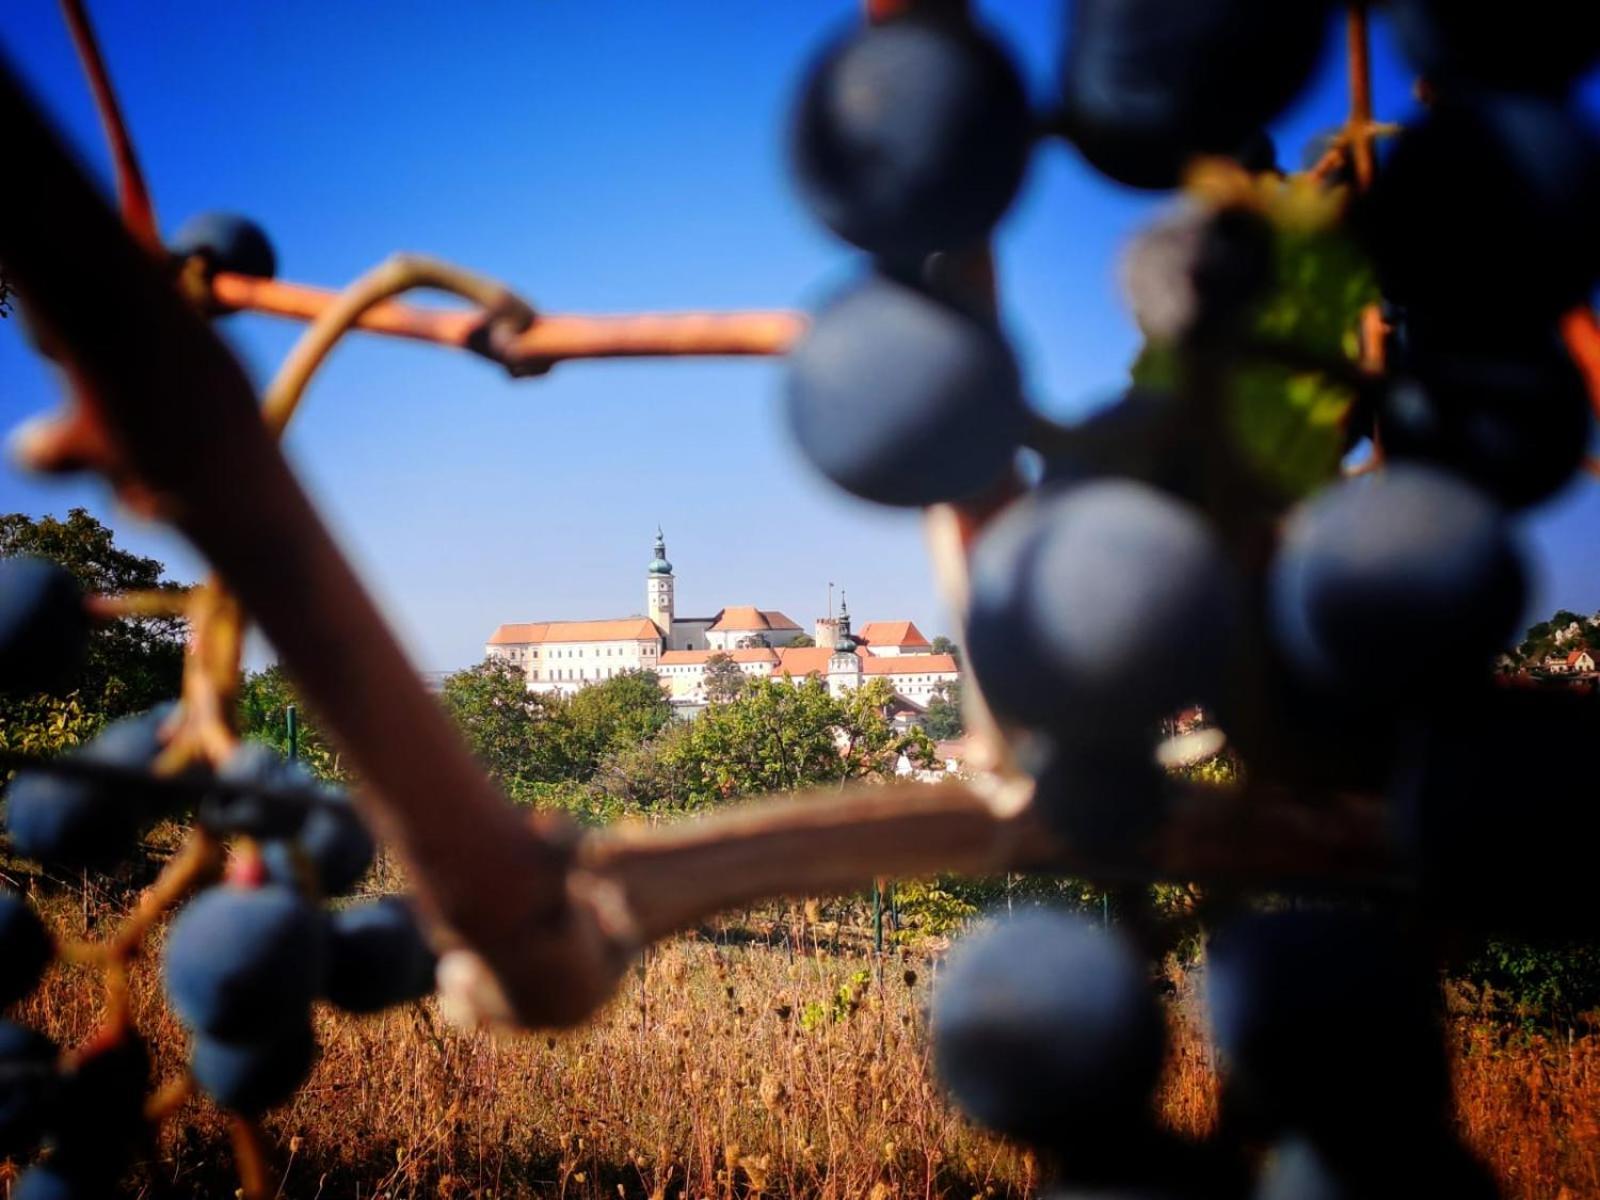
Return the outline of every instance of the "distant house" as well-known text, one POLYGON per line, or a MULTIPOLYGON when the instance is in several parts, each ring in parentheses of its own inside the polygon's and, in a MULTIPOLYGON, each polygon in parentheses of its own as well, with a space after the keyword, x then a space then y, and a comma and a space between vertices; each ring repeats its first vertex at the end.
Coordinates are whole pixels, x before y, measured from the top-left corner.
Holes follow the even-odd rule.
POLYGON ((1567 675, 1590 674, 1596 672, 1596 663, 1591 653, 1585 648, 1580 648, 1563 655, 1547 655, 1540 665, 1544 673, 1551 675, 1567 675))

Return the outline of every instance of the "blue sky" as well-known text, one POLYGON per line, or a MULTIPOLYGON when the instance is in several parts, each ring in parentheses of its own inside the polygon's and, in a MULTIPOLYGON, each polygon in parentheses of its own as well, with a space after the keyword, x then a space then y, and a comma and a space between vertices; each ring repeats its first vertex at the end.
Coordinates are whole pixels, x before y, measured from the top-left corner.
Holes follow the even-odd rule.
MULTIPOLYGON (((786 179, 782 135, 790 97, 808 56, 858 11, 843 0, 774 4, 526 0, 449 5, 104 0, 91 6, 167 232, 200 209, 232 208, 256 217, 274 238, 285 278, 337 287, 398 248, 432 253, 496 275, 551 312, 806 305, 852 271, 855 260, 802 212, 786 179)), ((682 613, 747 602, 782 609, 804 624, 823 610, 829 580, 846 587, 857 619, 912 617, 930 634, 953 629, 934 597, 916 517, 854 502, 815 478, 789 445, 779 417, 780 367, 761 361, 565 364, 544 380, 513 382, 469 356, 364 336, 346 342, 313 387, 287 443, 294 464, 424 669, 467 664, 498 621, 624 615, 644 608, 644 569, 657 522, 666 529, 682 613)), ((1082 412, 1119 386, 1138 340, 1114 286, 1117 248, 1163 201, 1104 182, 1059 144, 1043 150, 997 241, 1005 313, 1037 404, 1058 416, 1082 412)), ((0 42, 101 177, 110 181, 98 125, 54 0, 6 0, 0 42)), ((1527 522, 1543 564, 1535 610, 1600 608, 1600 487, 1581 483, 1527 522)), ((174 536, 118 513, 97 481, 36 481, 0 467, 0 510, 55 514, 82 503, 115 526, 121 539, 193 579, 201 565, 174 536)), ((1048 96, 1063 10, 1054 0, 992 0, 979 10, 1017 54, 1037 95, 1048 96)), ((56 404, 58 389, 13 322, 0 323, 0 427, 56 404)), ((1273 130, 1289 167, 1310 135, 1338 121, 1346 102, 1341 58, 1332 39, 1322 70, 1273 130)), ((224 326, 255 378, 265 381, 299 327, 246 315, 224 326)), ((1409 110, 1408 77, 1380 27, 1374 52, 1379 115, 1399 118, 1409 110)), ((1600 114, 1600 89, 1587 89, 1588 110, 1600 114)))

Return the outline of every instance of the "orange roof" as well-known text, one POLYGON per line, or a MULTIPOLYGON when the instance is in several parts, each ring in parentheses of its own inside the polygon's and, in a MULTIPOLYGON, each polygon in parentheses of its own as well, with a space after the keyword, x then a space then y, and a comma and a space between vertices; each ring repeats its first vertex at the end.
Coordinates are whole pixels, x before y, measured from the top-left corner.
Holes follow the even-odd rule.
POLYGON ((823 647, 782 647, 777 650, 778 660, 777 671, 795 678, 802 678, 812 673, 826 674, 833 651, 823 647))
POLYGON ((858 640, 870 646, 876 645, 887 646, 919 646, 926 647, 931 645, 912 621, 894 621, 892 622, 870 622, 861 631, 858 640))
POLYGON ((626 619, 504 624, 496 629, 489 641, 490 645, 619 641, 659 641, 662 634, 648 617, 631 617, 626 619))
POLYGON ((959 669, 953 657, 945 654, 920 654, 893 657, 871 656, 863 659, 863 672, 867 675, 933 674, 957 673, 959 669))
POLYGON ((1569 653, 1566 660, 1568 665, 1576 665, 1580 658, 1589 653, 1586 648, 1580 648, 1569 653))
POLYGON ((789 630, 802 628, 783 613, 775 610, 760 610, 752 606, 734 606, 721 609, 710 627, 711 631, 740 632, 749 632, 771 630, 789 630))
POLYGON ((658 658, 658 664, 664 666, 705 664, 713 655, 722 654, 737 663, 758 662, 776 663, 778 659, 777 651, 767 648, 750 648, 727 651, 697 650, 673 650, 662 653, 658 658))

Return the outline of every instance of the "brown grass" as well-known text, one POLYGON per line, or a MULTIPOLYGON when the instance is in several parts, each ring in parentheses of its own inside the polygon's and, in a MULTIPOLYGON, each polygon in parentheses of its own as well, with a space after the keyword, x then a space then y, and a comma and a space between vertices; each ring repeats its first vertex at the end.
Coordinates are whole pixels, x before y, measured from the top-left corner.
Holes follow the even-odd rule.
MULTIPOLYGON (((1039 1171, 1031 1156, 973 1129, 946 1105, 929 1075, 924 1012, 937 958, 913 953, 876 962, 859 951, 793 953, 785 944, 699 936, 654 949, 599 1020, 575 1032, 501 1039, 449 1029, 427 1004, 361 1020, 325 1010, 316 1018, 324 1055, 304 1091, 266 1122, 287 1197, 732 1197, 1021 1197, 1035 1194, 1039 1171)), ((1511 1197, 1600 1197, 1600 1040, 1594 1033, 1562 1039, 1522 1035, 1461 1011, 1451 1021, 1461 1122, 1468 1141, 1492 1164, 1511 1197)), ((195 1099, 178 1112, 135 1177, 138 1195, 228 1196, 234 1187, 227 1127, 211 1104, 195 1099)), ((1171 1011, 1175 1045, 1159 1102, 1164 1119, 1178 1130, 1202 1134, 1215 1119, 1217 1087, 1193 986, 1184 980, 1171 1011)), ((85 1037, 97 1020, 98 992, 83 968, 57 967, 19 1016, 69 1042, 85 1037)), ((183 1034, 160 1005, 154 951, 133 972, 135 1008, 164 1074, 181 1070, 183 1034)), ((59 930, 76 934, 95 914, 95 904, 59 896, 44 906, 59 930)))

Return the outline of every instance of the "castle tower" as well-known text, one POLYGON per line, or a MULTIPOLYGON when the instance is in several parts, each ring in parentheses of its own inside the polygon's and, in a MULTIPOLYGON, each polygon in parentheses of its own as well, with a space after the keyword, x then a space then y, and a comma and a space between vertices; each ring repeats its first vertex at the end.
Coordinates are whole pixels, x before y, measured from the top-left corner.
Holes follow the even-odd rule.
POLYGON ((667 560, 663 533, 658 525, 653 559, 649 565, 647 576, 647 615, 660 629, 665 637, 670 638, 674 614, 674 581, 672 564, 667 560))
POLYGON ((828 685, 830 693, 837 697, 860 686, 862 674, 861 662, 856 652, 857 643, 851 632, 850 617, 842 591, 840 611, 834 622, 834 640, 828 666, 828 685))

